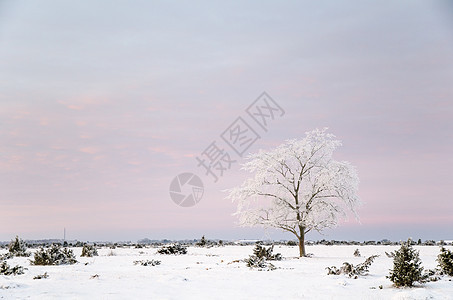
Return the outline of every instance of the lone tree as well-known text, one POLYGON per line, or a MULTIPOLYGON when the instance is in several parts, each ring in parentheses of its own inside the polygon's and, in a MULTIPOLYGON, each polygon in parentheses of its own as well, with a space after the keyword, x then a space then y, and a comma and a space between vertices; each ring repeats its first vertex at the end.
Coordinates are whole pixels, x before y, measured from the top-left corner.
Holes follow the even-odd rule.
POLYGON ((305 256, 305 235, 309 232, 314 230, 320 232, 326 228, 331 228, 337 225, 339 217, 346 217, 346 211, 351 210, 357 218, 355 209, 360 203, 357 195, 359 179, 356 169, 348 162, 332 160, 332 155, 335 149, 341 145, 340 141, 335 139, 335 136, 326 132, 326 129, 321 130, 317 129, 306 133, 306 138, 289 140, 272 150, 268 151, 261 150, 257 153, 249 155, 242 169, 254 173, 254 177, 249 178, 240 186, 229 190, 228 198, 238 203, 236 214, 239 218, 239 225, 244 226, 261 226, 278 228, 292 233, 298 238, 300 257, 305 256))
POLYGON ((419 251, 412 248, 412 240, 409 238, 407 242, 403 242, 400 249, 395 252, 393 264, 393 269, 390 270, 390 275, 385 277, 390 279, 394 283, 396 287, 406 286, 411 288, 415 282, 423 283, 428 279, 426 274, 423 274, 423 269, 419 255, 419 251))

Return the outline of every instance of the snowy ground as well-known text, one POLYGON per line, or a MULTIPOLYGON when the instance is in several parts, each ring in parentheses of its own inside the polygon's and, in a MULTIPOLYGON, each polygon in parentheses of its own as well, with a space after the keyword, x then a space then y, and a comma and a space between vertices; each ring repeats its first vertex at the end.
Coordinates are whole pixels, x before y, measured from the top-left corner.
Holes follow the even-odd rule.
MULTIPOLYGON (((223 247, 203 248, 189 247, 187 255, 173 256, 156 254, 156 248, 133 249, 135 248, 99 249, 99 256, 92 258, 80 257, 81 248, 73 248, 79 262, 75 265, 57 266, 30 266, 28 258, 16 258, 8 260, 10 267, 19 264, 28 268, 24 275, 12 276, 0 276, 0 299, 236 299, 404 299, 453 299, 453 278, 444 277, 441 281, 428 283, 414 288, 394 288, 389 280, 385 278, 392 265, 392 260, 385 255, 385 251, 389 252, 399 248, 395 246, 307 246, 307 252, 315 255, 311 258, 297 258, 298 247, 276 246, 273 250, 282 254, 284 259, 273 264, 280 269, 273 271, 258 271, 248 269, 243 262, 230 262, 248 257, 252 252, 253 246, 227 246, 223 247), (359 263, 372 254, 380 255, 372 265, 368 276, 352 279, 342 275, 327 275, 325 268, 333 265, 339 267, 346 261, 355 264, 359 263), (156 259, 161 260, 161 266, 144 266, 134 265, 133 260, 156 259), (48 279, 33 280, 33 277, 44 272, 50 274, 48 279), (357 247, 363 256, 354 258, 353 253, 357 247), (114 257, 107 255, 113 250, 114 257), (90 278, 97 274, 98 278, 90 278)), ((439 247, 433 246, 414 247, 419 250, 424 268, 435 268, 439 247)), ((7 250, 0 250, 1 255, 7 250)))

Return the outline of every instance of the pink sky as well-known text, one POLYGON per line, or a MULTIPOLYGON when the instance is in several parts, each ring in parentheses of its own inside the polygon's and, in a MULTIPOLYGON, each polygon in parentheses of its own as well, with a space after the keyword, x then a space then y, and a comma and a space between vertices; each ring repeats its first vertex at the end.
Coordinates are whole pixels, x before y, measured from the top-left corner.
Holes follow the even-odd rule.
POLYGON ((218 4, 198 2, 189 4, 135 3, 125 6, 103 2, 95 4, 48 2, 33 3, 7 1, 0 3, 0 240, 9 240, 17 234, 29 239, 61 237, 66 226, 68 238, 83 240, 134 240, 142 238, 199 238, 203 233, 212 238, 292 238, 277 231, 238 228, 232 215, 236 206, 224 198, 223 190, 239 184, 246 177, 236 163, 216 184, 204 175, 194 159, 239 116, 245 116, 245 108, 266 90, 287 113, 269 125, 269 132, 258 131, 262 138, 249 150, 268 149, 290 138, 299 138, 312 129, 326 127, 343 141, 343 146, 335 155, 336 159, 349 161, 358 168, 361 181, 360 195, 364 205, 359 212, 361 224, 351 221, 323 236, 313 234, 307 238, 358 239, 453 238, 452 166, 453 133, 453 63, 452 6, 445 2, 429 2, 363 4, 326 2, 321 7, 310 2, 218 4), (201 202, 191 208, 181 208, 171 201, 168 191, 172 178, 181 172, 194 172, 204 180, 205 194, 201 202))

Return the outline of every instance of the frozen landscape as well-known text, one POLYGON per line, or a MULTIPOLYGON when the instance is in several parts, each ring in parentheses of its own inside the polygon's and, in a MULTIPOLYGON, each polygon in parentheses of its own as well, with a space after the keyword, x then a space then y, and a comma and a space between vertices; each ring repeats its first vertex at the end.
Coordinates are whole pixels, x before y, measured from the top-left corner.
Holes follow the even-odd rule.
MULTIPOLYGON (((278 269, 271 271, 262 271, 248 268, 243 260, 253 254, 253 245, 245 246, 229 246, 205 248, 192 246, 188 248, 186 255, 163 255, 157 253, 158 248, 145 247, 141 248, 128 247, 115 249, 105 248, 98 249, 98 257, 80 257, 82 248, 72 248, 78 261, 75 265, 39 266, 30 265, 30 260, 34 257, 16 257, 8 260, 8 264, 12 266, 18 264, 27 268, 24 275, 8 276, 0 275, 0 299, 453 299, 453 284, 451 277, 445 276, 436 282, 430 282, 410 288, 395 288, 387 277, 393 261, 384 254, 396 250, 399 246, 344 246, 340 245, 328 246, 322 245, 306 246, 307 252, 314 255, 309 258, 299 258, 298 246, 275 246, 274 253, 281 253, 284 259, 272 262, 278 269), (355 265, 364 261, 367 256, 380 255, 370 267, 368 275, 354 279, 344 275, 327 275, 326 267, 335 266, 339 267, 346 261, 355 265), (135 260, 161 260, 161 265, 153 266, 133 265, 135 260), (32 278, 46 272, 50 277, 37 280, 32 278), (353 257, 354 249, 359 249, 362 257, 353 257)), ((414 246, 419 252, 424 269, 436 268, 436 258, 439 253, 439 246, 414 246)), ((0 254, 5 254, 8 250, 2 249, 0 254)))
POLYGON ((0 300, 13 299, 226 299, 230 300, 353 299, 453 299, 453 1, 111 1, 0 0, 0 300))

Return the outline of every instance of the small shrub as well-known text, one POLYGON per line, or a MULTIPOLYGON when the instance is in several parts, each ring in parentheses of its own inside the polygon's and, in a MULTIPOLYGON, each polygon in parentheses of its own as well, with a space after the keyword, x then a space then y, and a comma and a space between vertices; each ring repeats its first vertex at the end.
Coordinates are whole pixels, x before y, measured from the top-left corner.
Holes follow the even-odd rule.
POLYGON ((361 257, 361 255, 359 249, 356 249, 353 254, 355 257, 361 257))
POLYGON ((333 266, 331 267, 327 267, 326 266, 327 272, 328 270, 327 275, 340 275, 341 273, 341 267, 339 270, 337 267, 333 266))
POLYGON ((208 245, 208 241, 206 240, 204 235, 203 235, 200 241, 195 244, 196 246, 201 247, 206 247, 208 245))
POLYGON ((426 280, 426 281, 430 281, 433 282, 437 281, 441 279, 440 275, 443 275, 443 272, 441 271, 442 270, 437 268, 435 269, 430 269, 424 270, 424 271, 423 275, 426 280))
POLYGON ((268 262, 270 260, 282 260, 281 253, 273 254, 273 246, 267 248, 257 243, 253 251, 254 255, 252 255, 247 259, 245 260, 246 264, 249 268, 252 268, 260 270, 266 270, 271 271, 277 269, 273 264, 268 262))
POLYGON ((161 263, 161 261, 157 260, 153 260, 153 259, 151 260, 142 260, 134 261, 134 265, 136 265, 140 264, 142 266, 153 266, 160 265, 161 263))
POLYGON ((24 274, 24 270, 25 270, 22 266, 16 265, 16 266, 11 268, 7 263, 8 262, 4 261, 0 264, 0 275, 20 275, 24 274))
POLYGON ((296 241, 290 240, 291 241, 287 241, 286 245, 289 246, 297 246, 298 245, 296 241))
POLYGON ((262 270, 266 270, 271 271, 276 269, 276 268, 273 264, 268 262, 265 257, 258 257, 254 255, 246 259, 246 263, 247 267, 254 269, 262 270))
POLYGON ((328 270, 327 276, 328 275, 338 275, 343 274, 347 275, 352 278, 357 279, 359 275, 360 276, 364 276, 367 275, 369 271, 369 267, 370 267, 374 260, 374 259, 378 257, 378 255, 373 255, 369 257, 363 262, 355 266, 354 265, 347 262, 344 262, 342 267, 338 268, 334 266, 325 268, 328 270))
POLYGON ((98 256, 98 253, 96 247, 92 245, 84 244, 82 250, 81 258, 82 257, 89 257, 98 256))
POLYGON ((393 252, 387 253, 389 252, 385 252, 386 256, 389 258, 394 258, 395 256, 395 252, 391 251, 393 252))
POLYGON ((355 267, 351 265, 351 272, 350 272, 347 274, 351 277, 356 275, 358 276, 362 276, 366 275, 369 271, 369 268, 374 261, 379 255, 373 255, 369 257, 364 261, 364 262, 357 265, 355 267))
POLYGON ((54 244, 50 248, 46 249, 42 248, 35 252, 34 259, 30 264, 37 265, 58 265, 73 264, 77 262, 77 261, 72 250, 65 248, 62 249, 60 245, 54 244))
POLYGON ((13 258, 15 256, 9 252, 6 253, 2 255, 0 255, 0 261, 1 261, 13 258))
POLYGON ((164 246, 157 251, 159 254, 174 255, 180 255, 187 254, 187 247, 183 246, 179 244, 173 244, 175 245, 164 246))
POLYGON ((274 246, 267 248, 258 244, 257 244, 254 249, 254 256, 255 256, 259 258, 264 258, 267 260, 278 260, 278 261, 282 259, 282 257, 280 253, 278 253, 274 255, 273 252, 273 248, 274 246))
POLYGON ((449 250, 442 247, 440 251, 441 251, 437 258, 438 265, 442 272, 450 276, 453 276, 453 253, 449 250))
POLYGON ((414 282, 418 282, 422 283, 426 281, 427 275, 422 274, 423 270, 423 267, 421 267, 421 261, 419 257, 419 251, 412 248, 412 242, 409 238, 408 241, 403 243, 402 244, 400 249, 394 252, 394 259, 393 263, 394 265, 392 270, 390 270, 390 275, 385 277, 389 278, 397 287, 405 286, 412 287, 414 282))
POLYGON ((45 279, 49 277, 49 276, 46 271, 44 274, 37 275, 33 277, 34 280, 43 279, 45 279))
POLYGON ((17 236, 16 235, 15 240, 12 240, 8 247, 10 256, 26 257, 30 256, 31 253, 27 252, 27 248, 25 242, 17 236))

